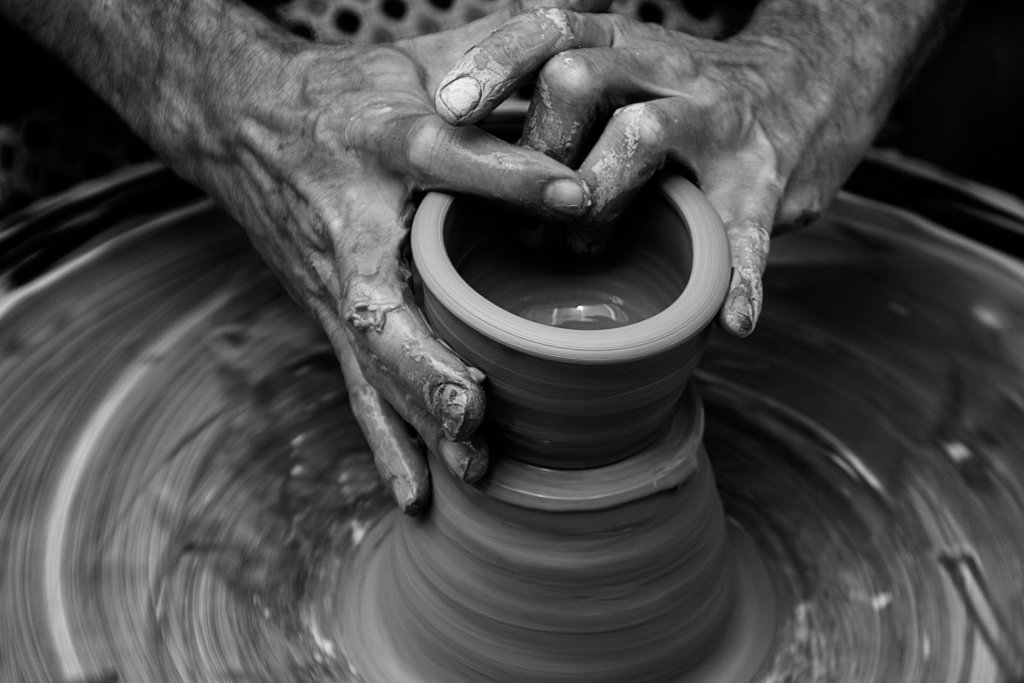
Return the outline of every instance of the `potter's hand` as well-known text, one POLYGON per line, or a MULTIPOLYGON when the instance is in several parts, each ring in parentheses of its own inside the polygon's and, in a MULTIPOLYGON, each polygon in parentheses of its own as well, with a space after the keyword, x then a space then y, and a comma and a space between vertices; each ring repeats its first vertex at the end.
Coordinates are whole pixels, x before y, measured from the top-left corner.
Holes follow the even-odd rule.
POLYGON ((470 124, 480 119, 529 73, 540 72, 521 143, 578 168, 593 197, 584 221, 568 229, 568 245, 586 251, 601 248, 612 221, 638 189, 668 160, 690 168, 727 227, 734 274, 720 318, 726 329, 742 337, 752 332, 762 305, 761 280, 774 224, 807 224, 821 212, 874 136, 911 64, 919 58, 922 44, 936 33, 931 21, 939 14, 941 0, 871 0, 861 3, 829 0, 812 4, 798 0, 765 0, 745 30, 727 42, 705 40, 613 15, 580 14, 559 10, 536 10, 516 17, 472 50, 445 76, 434 98, 437 111, 452 124, 470 124))
POLYGON ((446 33, 384 46, 322 46, 291 37, 250 10, 234 3, 112 0, 101 7, 89 0, 35 3, 3 0, 0 9, 60 54, 143 135, 177 172, 199 184, 243 225, 258 250, 296 300, 310 311, 325 329, 341 361, 354 408, 393 496, 406 512, 422 509, 430 490, 425 461, 404 422, 409 423, 460 479, 475 480, 486 468, 486 450, 470 437, 485 410, 479 372, 463 363, 434 338, 412 303, 401 253, 418 192, 436 188, 488 196, 553 220, 582 214, 584 192, 575 173, 543 154, 504 143, 474 128, 452 128, 435 114, 428 93, 463 51, 510 16, 510 12, 446 33), (103 36, 103 41, 66 40, 59 26, 103 36), (47 10, 60 13, 60 21, 47 22, 47 10))
POLYGON ((328 334, 340 358, 354 412, 372 448, 379 470, 399 505, 408 512, 420 511, 429 497, 429 479, 425 459, 406 426, 407 422, 461 480, 476 481, 487 468, 487 451, 472 434, 484 415, 483 374, 466 365, 434 337, 414 306, 408 285, 409 273, 401 253, 415 207, 414 193, 433 188, 484 195, 554 218, 581 214, 583 204, 582 188, 573 172, 543 155, 506 144, 474 128, 452 128, 435 115, 427 93, 470 43, 459 37, 468 31, 480 38, 493 28, 493 20, 478 27, 377 48, 306 46, 294 55, 276 55, 282 77, 250 94, 248 108, 216 123, 216 134, 233 141, 232 160, 205 180, 247 229, 255 245, 297 301, 309 309, 328 334))
POLYGON ((497 141, 474 128, 451 129, 432 113, 423 83, 429 78, 409 56, 415 46, 407 43, 402 52, 391 47, 370 49, 308 48, 283 83, 287 96, 267 95, 269 110, 280 112, 244 138, 244 153, 216 181, 227 204, 246 228, 256 246, 295 298, 312 312, 328 334, 341 360, 354 411, 374 452, 379 469, 399 505, 408 512, 424 507, 430 487, 425 460, 404 424, 408 422, 459 478, 472 482, 482 475, 487 465, 486 448, 471 436, 483 416, 482 374, 466 365, 435 339, 411 301, 407 269, 400 254, 415 207, 413 192, 434 188, 491 195, 518 206, 539 208, 551 215, 580 212, 583 195, 572 173, 544 156, 497 141))

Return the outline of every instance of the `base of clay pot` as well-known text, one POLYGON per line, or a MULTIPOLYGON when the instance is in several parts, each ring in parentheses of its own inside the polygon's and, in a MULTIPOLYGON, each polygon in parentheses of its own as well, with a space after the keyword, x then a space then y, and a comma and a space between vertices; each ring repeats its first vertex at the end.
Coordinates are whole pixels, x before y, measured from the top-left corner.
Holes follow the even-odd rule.
POLYGON ((680 402, 676 417, 653 446, 619 464, 582 471, 555 471, 501 457, 481 487, 469 487, 455 480, 434 462, 434 502, 429 515, 421 519, 393 515, 377 525, 363 541, 345 580, 344 652, 353 670, 368 681, 574 681, 667 680, 744 681, 760 667, 775 630, 772 591, 763 565, 752 544, 726 522, 702 445, 703 417, 695 391, 689 390, 680 402))

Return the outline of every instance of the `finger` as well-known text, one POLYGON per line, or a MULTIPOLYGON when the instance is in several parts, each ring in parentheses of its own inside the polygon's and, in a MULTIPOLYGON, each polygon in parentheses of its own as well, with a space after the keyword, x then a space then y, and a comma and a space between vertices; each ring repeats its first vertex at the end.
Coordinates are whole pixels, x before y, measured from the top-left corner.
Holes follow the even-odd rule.
POLYGON ((433 92, 448 69, 466 52, 466 48, 484 40, 513 16, 541 7, 564 9, 579 12, 605 12, 611 4, 611 0, 513 0, 482 18, 451 29, 397 41, 394 45, 415 57, 417 62, 425 68, 427 76, 427 91, 433 92))
POLYGON ((592 133, 593 127, 603 124, 611 112, 626 104, 673 96, 679 92, 662 87, 657 83, 662 80, 676 80, 662 73, 662 61, 642 52, 627 49, 585 48, 556 55, 545 63, 538 76, 520 144, 541 151, 569 167, 577 166, 586 147, 583 143, 592 133))
POLYGON ((466 440, 482 420, 485 402, 479 383, 483 377, 479 371, 466 365, 433 337, 413 306, 410 295, 388 280, 387 276, 354 274, 344 284, 342 311, 359 354, 366 357, 363 363, 364 373, 406 419, 415 426, 419 411, 427 413, 438 423, 445 437, 454 440, 466 440))
MULTIPOLYGON (((588 148, 594 130, 603 125, 612 111, 624 104, 667 95, 656 83, 651 74, 651 59, 638 59, 636 52, 609 48, 585 48, 556 55, 546 62, 538 77, 520 144, 538 150, 571 168, 577 166, 588 148)), ((612 232, 612 223, 589 220, 579 225, 569 225, 565 230, 541 223, 521 229, 518 236, 521 242, 529 246, 551 244, 559 234, 564 234, 567 244, 573 251, 586 253, 602 250, 612 232)))
POLYGON ((576 173, 543 154, 505 142, 475 127, 457 128, 447 125, 434 115, 425 114, 393 118, 376 122, 366 130, 366 138, 358 142, 374 150, 377 157, 388 161, 391 167, 410 177, 419 189, 436 189, 486 197, 535 216, 562 221, 582 215, 588 203, 587 191, 576 173))
POLYGON ((430 494, 430 480, 426 461, 418 445, 409 435, 407 425, 377 391, 365 379, 356 356, 344 335, 339 335, 337 339, 332 340, 342 368, 352 411, 371 449, 378 472, 393 498, 404 513, 414 515, 422 513, 428 506, 430 494))
MULTIPOLYGON (((585 148, 585 142, 598 118, 606 115, 616 106, 610 99, 605 97, 598 78, 592 76, 589 59, 579 56, 588 50, 575 50, 554 57, 546 63, 538 76, 519 145, 536 150, 571 168, 578 164, 585 148)), ((564 233, 563 226, 543 221, 525 220, 517 223, 516 236, 520 243, 532 248, 551 248, 564 233)))
POLYGON ((725 226, 730 245, 733 272, 728 294, 718 319, 725 330, 739 337, 746 337, 754 330, 762 309, 763 301, 762 277, 765 270, 769 253, 772 229, 781 199, 784 186, 777 172, 778 164, 772 147, 761 133, 754 133, 754 139, 741 151, 731 156, 728 168, 716 173, 706 172, 705 190, 709 200, 719 213, 725 226))
POLYGON ((580 168, 580 174, 590 189, 591 203, 587 215, 588 223, 575 223, 569 226, 567 237, 570 248, 582 252, 593 252, 602 248, 608 237, 611 222, 650 178, 664 163, 668 147, 675 132, 670 100, 656 100, 651 102, 630 105, 617 110, 580 168))
POLYGON ((483 417, 484 397, 480 384, 484 376, 479 370, 470 367, 434 337, 414 304, 408 285, 409 271, 400 256, 412 213, 405 188, 397 181, 380 177, 374 182, 367 178, 355 192, 373 197, 373 201, 347 202, 347 214, 330 218, 327 227, 342 278, 334 295, 339 303, 338 317, 345 322, 346 332, 360 361, 364 375, 405 419, 414 424, 417 411, 425 412, 437 421, 446 437, 453 440, 464 440, 475 430, 483 417))
POLYGON ((617 15, 582 14, 558 8, 542 8, 528 11, 513 17, 478 45, 470 49, 444 77, 435 93, 434 103, 438 114, 449 123, 463 125, 474 123, 488 114, 529 76, 537 72, 546 61, 560 52, 581 47, 605 47, 613 45, 616 35, 616 27, 624 20, 617 15))
POLYGON ((422 411, 415 410, 410 413, 410 422, 431 452, 439 456, 454 476, 468 483, 473 483, 479 480, 486 472, 489 462, 488 450, 484 441, 475 435, 463 441, 453 441, 447 438, 443 430, 432 416, 422 411))
POLYGON ((519 145, 537 150, 572 168, 579 163, 583 147, 582 142, 589 134, 599 115, 612 111, 620 105, 607 96, 601 76, 594 69, 595 63, 584 54, 588 50, 576 50, 555 56, 544 65, 538 77, 519 145))
MULTIPOLYGON (((387 404, 399 406, 402 417, 419 435, 428 449, 437 454, 456 477, 471 483, 477 481, 486 471, 488 464, 488 451, 484 442, 479 438, 466 435, 461 441, 453 441, 443 422, 437 418, 436 412, 425 409, 422 404, 414 399, 403 384, 399 374, 393 373, 386 363, 382 363, 372 352, 365 348, 355 350, 358 356, 366 356, 359 365, 380 395, 391 397, 387 404)), ((449 384, 447 388, 453 394, 441 399, 459 403, 465 399, 465 394, 461 394, 449 384)), ((422 462, 422 455, 417 447, 415 454, 422 462)))
POLYGON ((719 315, 719 320, 724 329, 734 335, 742 338, 750 335, 756 326, 763 304, 763 291, 761 279, 763 274, 768 253, 769 236, 766 230, 761 226, 748 224, 727 227, 733 266, 728 295, 719 315))

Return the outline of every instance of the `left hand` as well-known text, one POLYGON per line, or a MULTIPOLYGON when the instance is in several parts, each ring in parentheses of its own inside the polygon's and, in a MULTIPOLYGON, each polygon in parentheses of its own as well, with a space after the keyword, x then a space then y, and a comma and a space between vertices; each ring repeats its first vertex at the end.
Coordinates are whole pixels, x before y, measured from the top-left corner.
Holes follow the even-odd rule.
MULTIPOLYGON (((190 53, 180 57, 183 81, 194 85, 173 101, 180 115, 163 121, 165 109, 148 100, 137 102, 136 116, 161 135, 149 139, 174 169, 202 187, 244 226, 254 246, 293 298, 321 324, 339 357, 353 412, 367 439, 384 482, 403 512, 423 512, 431 495, 427 461, 414 432, 460 480, 474 481, 484 474, 488 460, 486 445, 474 432, 484 416, 483 373, 460 360, 432 331, 413 301, 404 245, 419 196, 429 190, 471 193, 554 221, 582 214, 585 193, 576 173, 541 153, 504 142, 472 126, 454 128, 437 117, 428 94, 468 46, 481 39, 524 4, 518 1, 501 13, 447 32, 380 45, 325 45, 303 42, 248 14, 241 15, 238 30, 241 55, 195 63, 190 53)), ((598 7, 607 0, 557 0, 578 7, 598 7)))
POLYGON ((569 228, 568 243, 579 250, 600 249, 612 221, 641 187, 668 160, 688 167, 724 221, 731 247, 733 276, 720 320, 728 331, 743 337, 753 331, 763 303, 761 281, 775 224, 805 225, 820 214, 870 142, 885 113, 866 108, 853 92, 845 92, 827 66, 816 64, 781 41, 745 39, 742 33, 727 43, 703 39, 611 14, 585 14, 559 9, 538 9, 516 16, 467 53, 442 80, 434 98, 437 111, 448 122, 462 126, 478 121, 531 73, 540 72, 521 143, 578 169, 592 196, 585 221, 569 228))

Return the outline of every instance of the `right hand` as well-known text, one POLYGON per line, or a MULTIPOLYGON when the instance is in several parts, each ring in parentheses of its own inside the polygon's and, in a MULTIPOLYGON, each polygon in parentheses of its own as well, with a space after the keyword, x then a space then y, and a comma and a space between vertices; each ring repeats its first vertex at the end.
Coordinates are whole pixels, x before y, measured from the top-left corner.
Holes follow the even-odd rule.
MULTIPOLYGON (((438 113, 453 125, 471 125, 485 116, 528 74, 539 73, 522 143, 576 169, 588 187, 591 201, 583 217, 565 232, 569 246, 585 252, 601 249, 618 214, 666 161, 689 168, 723 221, 732 252, 732 281, 719 318, 725 330, 742 337, 752 333, 762 307, 762 283, 773 228, 777 225, 802 225, 813 221, 833 197, 882 124, 897 73, 886 60, 884 45, 870 51, 858 62, 836 59, 825 65, 808 57, 800 47, 773 33, 743 31, 729 41, 706 40, 622 16, 538 8, 516 16, 471 49, 445 77, 434 98, 438 113), (860 69, 870 67, 885 78, 865 79, 860 69), (454 101, 449 92, 475 92, 477 96, 454 101)), ((868 37, 849 32, 838 44, 848 46, 872 45, 868 37)))

